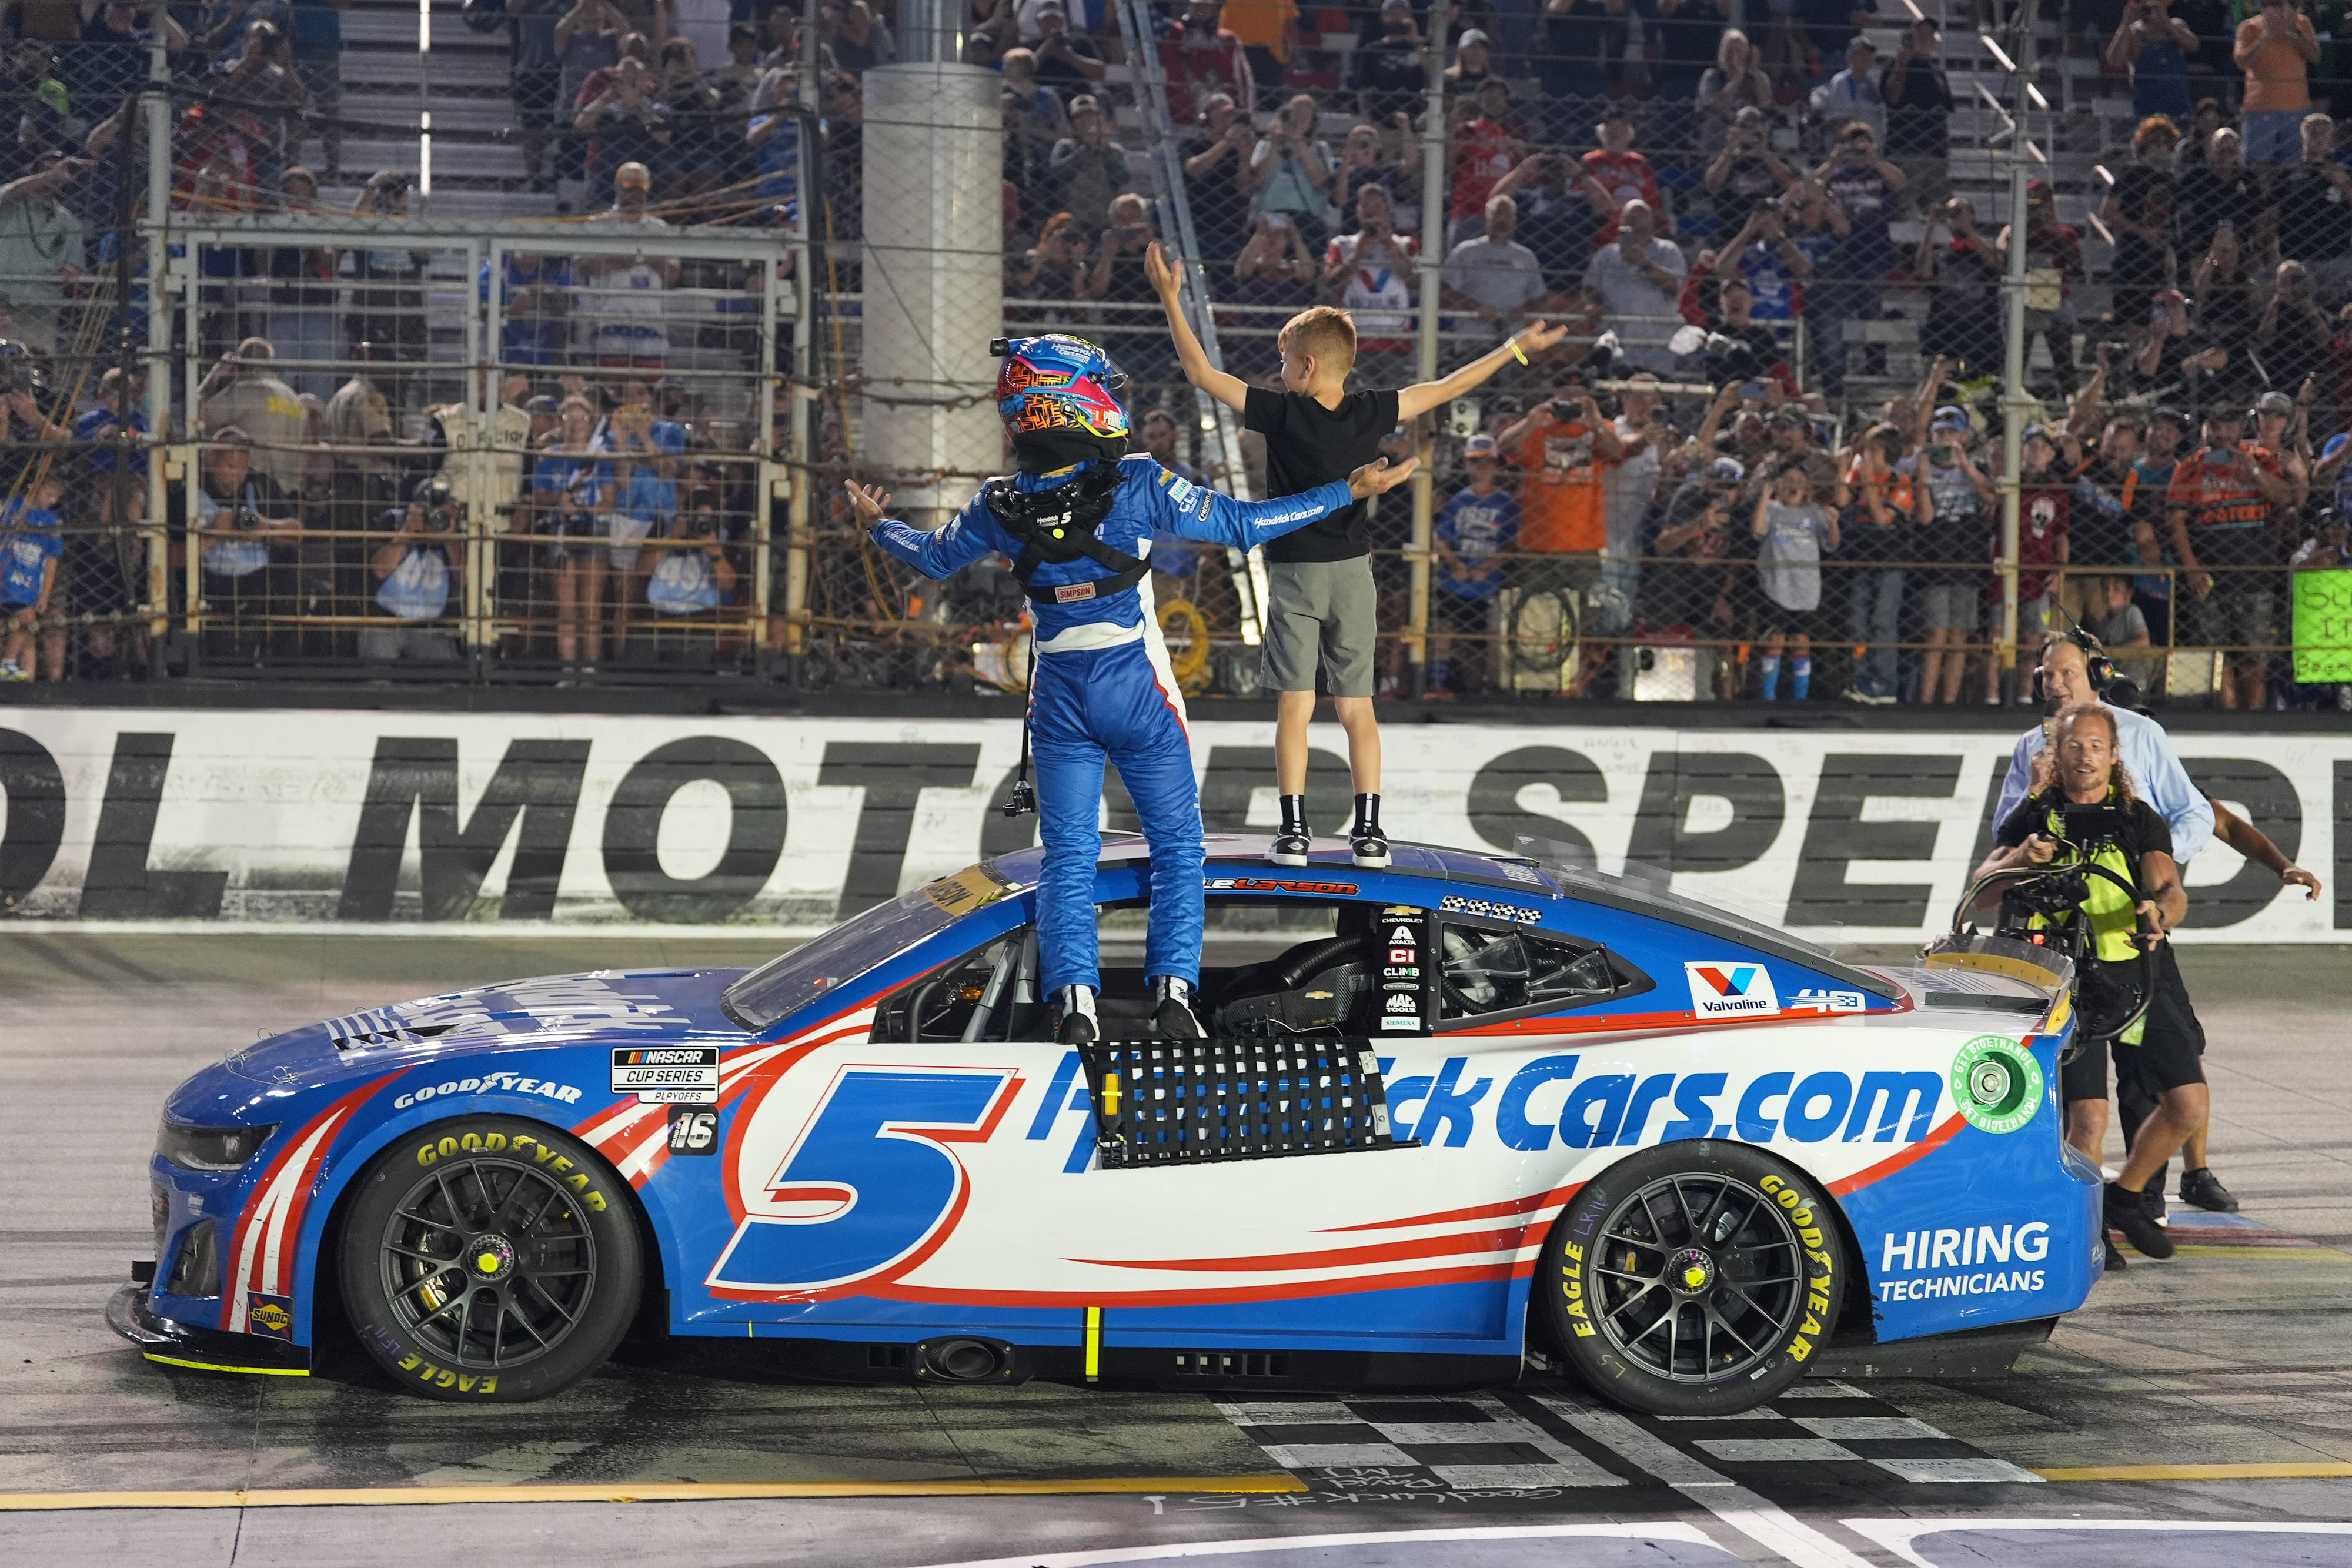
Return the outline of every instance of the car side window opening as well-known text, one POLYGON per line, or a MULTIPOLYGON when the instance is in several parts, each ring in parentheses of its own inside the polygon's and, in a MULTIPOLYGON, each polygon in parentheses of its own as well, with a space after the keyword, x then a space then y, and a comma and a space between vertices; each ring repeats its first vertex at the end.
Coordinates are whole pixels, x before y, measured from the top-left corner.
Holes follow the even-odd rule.
POLYGON ((1441 1020, 1529 1011, 1561 1010, 1588 1005, 1634 989, 1649 988, 1645 979, 1634 984, 1632 970, 1598 946, 1563 936, 1498 925, 1490 927, 1449 920, 1441 930, 1441 1020))
POLYGON ((1038 994, 1036 941, 1034 925, 1023 925, 953 962, 912 979, 878 1000, 870 1039, 877 1042, 917 1043, 1014 1040, 1046 1037, 1045 1009, 1038 994))

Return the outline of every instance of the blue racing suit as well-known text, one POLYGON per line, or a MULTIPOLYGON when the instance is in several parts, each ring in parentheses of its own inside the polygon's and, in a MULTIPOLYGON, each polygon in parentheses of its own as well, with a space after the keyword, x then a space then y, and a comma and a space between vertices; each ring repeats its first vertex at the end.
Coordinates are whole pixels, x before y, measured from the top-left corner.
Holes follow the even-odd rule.
MULTIPOLYGON (((1045 855, 1038 898, 1042 982, 1049 992, 1076 984, 1100 989, 1094 890, 1105 760, 1114 761, 1135 803, 1150 852, 1151 897, 1144 972, 1197 985, 1204 916, 1202 828, 1183 703, 1169 666, 1146 576, 1134 588, 1072 602, 1033 602, 1037 654, 1029 712, 1045 855)), ((1343 480, 1276 500, 1246 504, 1198 486, 1139 454, 1120 460, 1122 479, 1095 535, 1112 550, 1144 559, 1158 531, 1244 549, 1286 534, 1350 503, 1353 496, 1343 480)), ((946 526, 928 535, 895 519, 877 522, 872 535, 880 547, 932 578, 944 578, 993 552, 1016 559, 1024 549, 990 510, 983 494, 946 526)), ((1038 565, 1027 587, 1045 590, 1114 576, 1112 570, 1084 557, 1038 565)), ((1075 479, 1075 469, 1013 477, 1021 491, 1050 489, 1075 479)))

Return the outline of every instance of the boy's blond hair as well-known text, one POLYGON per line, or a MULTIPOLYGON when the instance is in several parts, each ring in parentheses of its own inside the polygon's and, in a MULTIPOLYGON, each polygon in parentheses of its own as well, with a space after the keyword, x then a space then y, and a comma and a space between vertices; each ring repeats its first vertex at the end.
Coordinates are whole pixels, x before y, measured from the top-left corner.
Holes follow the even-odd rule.
POLYGON ((1278 346, 1315 357, 1320 363, 1344 375, 1351 366, 1357 351, 1357 333, 1352 319, 1347 309, 1319 305, 1295 315, 1278 332, 1278 346))

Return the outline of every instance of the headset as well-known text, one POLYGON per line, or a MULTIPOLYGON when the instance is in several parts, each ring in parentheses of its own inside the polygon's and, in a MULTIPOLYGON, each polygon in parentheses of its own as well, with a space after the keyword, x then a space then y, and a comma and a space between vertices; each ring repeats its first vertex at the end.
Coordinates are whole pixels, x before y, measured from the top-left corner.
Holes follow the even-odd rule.
MULTIPOLYGON (((2058 639, 2076 645, 2084 654, 2087 679, 2095 694, 2104 699, 2118 678, 2118 673, 2095 636, 2078 624, 2060 633, 2058 639)), ((2038 659, 2032 674, 2031 695, 2037 704, 2048 701, 2042 670, 2038 659)))

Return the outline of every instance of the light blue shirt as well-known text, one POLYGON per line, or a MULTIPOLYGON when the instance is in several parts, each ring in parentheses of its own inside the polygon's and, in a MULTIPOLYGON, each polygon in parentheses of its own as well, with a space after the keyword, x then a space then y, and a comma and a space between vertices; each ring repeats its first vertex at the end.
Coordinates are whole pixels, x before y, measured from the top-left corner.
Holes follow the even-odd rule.
MULTIPOLYGON (((2160 724, 2127 709, 2112 709, 2117 725, 2120 757, 2138 792, 2168 824, 2173 841, 2172 858, 2183 866, 2213 837, 2214 817, 2207 796, 2191 781, 2160 724)), ((2018 739, 1993 816, 1996 830, 2029 794, 2032 758, 2046 745, 2042 727, 2036 725, 2018 739)))

